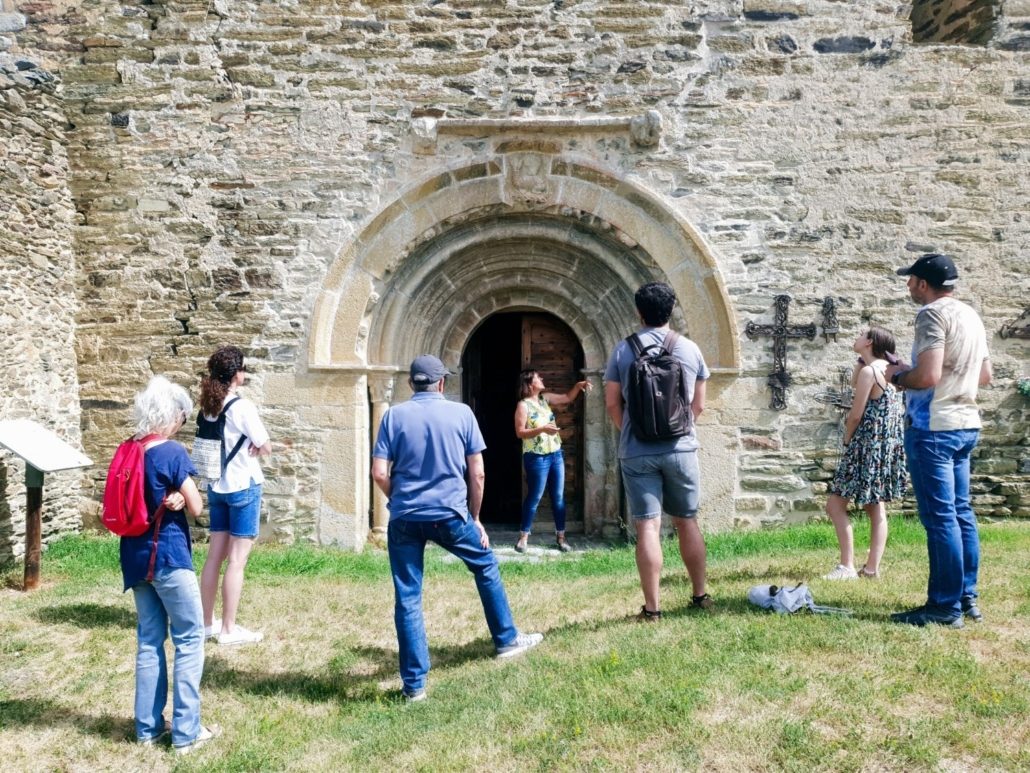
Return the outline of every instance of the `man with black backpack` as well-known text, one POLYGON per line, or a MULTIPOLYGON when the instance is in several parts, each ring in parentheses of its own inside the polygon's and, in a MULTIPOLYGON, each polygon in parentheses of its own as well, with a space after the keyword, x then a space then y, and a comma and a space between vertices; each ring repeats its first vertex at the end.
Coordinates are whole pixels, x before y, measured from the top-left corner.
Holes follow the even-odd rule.
POLYGON ((694 423, 704 408, 706 379, 711 375, 696 344, 668 329, 676 295, 669 285, 654 281, 641 287, 635 294, 636 310, 645 327, 617 345, 609 360, 604 378, 606 410, 620 432, 619 455, 628 508, 636 531, 636 559, 645 602, 636 618, 643 622, 656 622, 661 619, 659 584, 662 566, 660 534, 662 510, 671 515, 679 540, 680 553, 693 587, 692 607, 710 609, 714 603, 706 591, 706 547, 696 519, 700 492, 698 444, 694 423))

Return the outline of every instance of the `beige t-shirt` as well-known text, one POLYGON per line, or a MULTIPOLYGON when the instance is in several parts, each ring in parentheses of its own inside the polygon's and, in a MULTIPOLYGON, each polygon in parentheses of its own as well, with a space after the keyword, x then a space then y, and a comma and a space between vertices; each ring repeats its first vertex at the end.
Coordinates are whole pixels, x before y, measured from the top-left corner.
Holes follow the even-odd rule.
POLYGON ((985 328, 979 316, 971 307, 949 296, 945 296, 921 308, 916 316, 915 335, 912 352, 913 366, 917 365, 920 353, 933 349, 944 348, 941 379, 935 387, 922 390, 909 389, 905 391, 907 413, 912 426, 919 429, 939 431, 981 428, 981 421, 976 401, 982 364, 989 356, 985 328))

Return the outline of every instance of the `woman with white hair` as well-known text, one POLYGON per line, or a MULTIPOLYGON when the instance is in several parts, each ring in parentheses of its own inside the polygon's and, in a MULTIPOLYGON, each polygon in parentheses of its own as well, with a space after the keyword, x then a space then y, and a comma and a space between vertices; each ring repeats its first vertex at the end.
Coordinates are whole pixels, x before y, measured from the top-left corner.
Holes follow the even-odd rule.
POLYGON ((138 742, 151 745, 170 735, 175 752, 184 754, 219 734, 218 726, 204 727, 200 721, 200 684, 204 661, 203 613, 199 588, 193 565, 189 526, 184 511, 196 516, 202 509, 201 495, 190 476, 196 472, 185 448, 170 438, 177 433, 192 410, 192 401, 184 389, 157 375, 136 397, 134 411, 135 437, 144 444, 144 494, 152 525, 141 536, 121 537, 120 558, 125 590, 132 589, 138 614, 134 724, 138 742), (163 718, 169 687, 164 643, 170 632, 174 647, 173 710, 170 723, 163 718))

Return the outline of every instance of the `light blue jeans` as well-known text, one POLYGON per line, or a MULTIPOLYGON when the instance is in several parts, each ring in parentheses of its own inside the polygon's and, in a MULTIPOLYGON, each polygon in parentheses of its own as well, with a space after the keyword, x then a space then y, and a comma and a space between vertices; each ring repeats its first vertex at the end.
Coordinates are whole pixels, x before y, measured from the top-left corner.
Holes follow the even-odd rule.
POLYGON ((963 602, 968 603, 976 599, 980 553, 977 523, 970 501, 970 459, 979 437, 979 430, 931 431, 908 427, 905 432, 905 447, 907 463, 916 497, 920 519, 926 530, 929 562, 928 604, 945 613, 961 614, 963 602))
POLYGON ((477 529, 471 519, 456 516, 442 520, 418 521, 401 518, 390 521, 388 528, 388 549, 395 591, 395 623, 398 637, 400 674, 405 690, 409 692, 424 688, 430 661, 422 607, 424 552, 427 541, 433 541, 462 560, 474 576, 488 626, 495 648, 511 645, 518 635, 500 575, 497 560, 491 549, 482 547, 477 529))
POLYGON ((172 569, 154 577, 152 582, 141 582, 132 587, 138 614, 138 648, 136 660, 135 726, 138 740, 157 739, 165 730, 164 709, 167 701, 168 685, 167 666, 164 644, 170 628, 174 651, 172 746, 186 745, 196 739, 200 732, 200 685, 204 662, 203 612, 196 574, 190 569, 172 569))

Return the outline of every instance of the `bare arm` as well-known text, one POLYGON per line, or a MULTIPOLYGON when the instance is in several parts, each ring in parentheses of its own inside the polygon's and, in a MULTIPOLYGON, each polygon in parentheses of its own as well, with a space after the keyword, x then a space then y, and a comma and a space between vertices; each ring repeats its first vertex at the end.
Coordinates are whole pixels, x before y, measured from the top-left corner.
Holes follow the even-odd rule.
POLYGON ((469 508, 473 523, 479 532, 481 546, 488 549, 490 544, 488 535, 480 520, 480 513, 485 485, 485 470, 482 453, 466 456, 467 466, 467 478, 469 493, 469 508))
POLYGON ((844 446, 849 444, 863 417, 875 379, 871 366, 864 366, 858 372, 854 380, 855 384, 853 401, 850 409, 845 419, 844 446))
POLYGON ((589 381, 583 380, 575 384, 568 392, 563 394, 557 393, 545 392, 543 396, 551 405, 563 406, 573 402, 579 394, 585 391, 589 391, 592 387, 589 381))
POLYGON ((623 401, 621 389, 621 383, 617 382, 607 382, 605 385, 605 404, 607 413, 615 426, 621 431, 623 422, 623 401))
POLYGON ((542 426, 534 428, 527 428, 528 418, 528 411, 523 401, 520 400, 517 406, 515 416, 515 432, 517 437, 521 439, 526 439, 536 437, 542 434, 557 434, 559 430, 557 426, 552 422, 542 426))
POLYGON ((203 504, 201 496, 196 484, 192 478, 187 478, 180 487, 179 492, 184 497, 185 508, 189 515, 195 517, 202 512, 203 504))
POLYGON ((272 451, 271 443, 269 439, 264 445, 260 446, 249 445, 248 452, 250 456, 269 456, 272 451))
POLYGON ((918 355, 917 365, 910 369, 902 363, 888 366, 885 374, 890 380, 896 372, 900 374, 898 385, 910 389, 926 389, 936 386, 940 380, 943 368, 943 357, 944 351, 942 347, 922 350, 918 355))
POLYGON ((381 490, 386 497, 389 497, 391 492, 390 467, 389 461, 375 456, 372 461, 372 468, 371 473, 376 486, 381 490))
POLYGON ((699 380, 695 381, 693 397, 691 403, 691 410, 695 420, 700 416, 704 409, 705 405, 707 380, 699 380))
POLYGON ((985 358, 982 363, 978 382, 979 386, 986 386, 992 382, 993 378, 993 372, 991 362, 990 360, 985 358))

